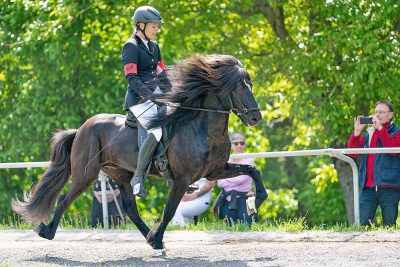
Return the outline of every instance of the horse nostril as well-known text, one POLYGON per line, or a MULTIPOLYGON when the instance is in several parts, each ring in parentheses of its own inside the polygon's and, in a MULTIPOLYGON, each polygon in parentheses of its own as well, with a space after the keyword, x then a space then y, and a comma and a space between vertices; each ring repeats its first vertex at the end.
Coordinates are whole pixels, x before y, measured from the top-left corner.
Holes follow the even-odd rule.
POLYGON ((256 125, 259 121, 259 119, 257 118, 252 118, 251 121, 252 125, 256 125))

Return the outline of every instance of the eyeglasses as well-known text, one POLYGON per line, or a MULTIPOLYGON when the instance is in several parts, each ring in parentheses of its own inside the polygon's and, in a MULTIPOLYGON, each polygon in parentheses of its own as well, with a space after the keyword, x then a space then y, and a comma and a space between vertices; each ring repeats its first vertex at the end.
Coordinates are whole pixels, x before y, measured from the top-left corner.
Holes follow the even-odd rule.
POLYGON ((244 141, 240 141, 238 142, 233 142, 233 145, 238 146, 239 144, 243 146, 245 145, 245 142, 244 141))
POLYGON ((384 114, 392 111, 389 110, 389 111, 376 110, 378 111, 375 111, 374 115, 375 113, 375 115, 380 114, 384 114))

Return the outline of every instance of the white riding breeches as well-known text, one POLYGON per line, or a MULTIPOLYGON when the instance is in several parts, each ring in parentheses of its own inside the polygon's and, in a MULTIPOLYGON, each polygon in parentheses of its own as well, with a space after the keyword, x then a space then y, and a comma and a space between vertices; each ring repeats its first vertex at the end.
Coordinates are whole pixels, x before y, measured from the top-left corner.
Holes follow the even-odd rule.
MULTIPOLYGON (((209 208, 211 200, 212 190, 199 197, 193 200, 189 201, 181 201, 178 207, 172 220, 171 221, 171 225, 183 225, 190 222, 193 222, 194 216, 198 216, 209 208)), ((207 181, 204 177, 199 180, 201 188, 207 181), (201 181, 203 179, 205 180, 201 181)))
POLYGON ((147 100, 147 101, 129 108, 135 116, 141 125, 147 132, 148 134, 152 133, 155 137, 157 141, 160 141, 162 136, 162 131, 161 127, 153 128, 149 130, 148 128, 150 121, 154 118, 158 116, 158 112, 157 105, 153 102, 151 100, 147 100))

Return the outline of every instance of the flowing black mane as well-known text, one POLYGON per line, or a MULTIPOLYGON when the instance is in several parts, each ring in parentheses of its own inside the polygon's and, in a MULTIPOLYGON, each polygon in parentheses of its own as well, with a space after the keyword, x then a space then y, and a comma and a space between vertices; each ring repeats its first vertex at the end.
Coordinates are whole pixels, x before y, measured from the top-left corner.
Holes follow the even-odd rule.
POLYGON ((199 111, 173 107, 174 106, 198 108, 204 108, 204 100, 208 94, 214 94, 222 97, 227 96, 234 90, 241 80, 245 78, 249 79, 249 75, 238 59, 228 55, 195 55, 179 63, 171 69, 169 75, 172 85, 172 90, 160 98, 157 98, 158 101, 163 102, 170 106, 169 112, 152 121, 151 127, 172 125, 173 132, 181 128, 181 126, 186 124, 197 117, 199 111))

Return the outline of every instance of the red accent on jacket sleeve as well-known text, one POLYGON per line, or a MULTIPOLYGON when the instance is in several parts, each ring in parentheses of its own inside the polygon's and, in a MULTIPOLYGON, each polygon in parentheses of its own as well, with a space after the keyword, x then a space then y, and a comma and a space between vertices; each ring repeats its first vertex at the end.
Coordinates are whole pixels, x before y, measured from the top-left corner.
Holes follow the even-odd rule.
MULTIPOLYGON (((358 136, 354 136, 354 132, 353 132, 350 137, 348 144, 348 148, 363 148, 363 147, 365 136, 361 135, 358 136)), ((349 156, 353 157, 357 157, 360 155, 358 154, 349 154, 349 156)))
POLYGON ((124 64, 124 69, 125 75, 132 74, 138 75, 137 74, 137 64, 133 63, 129 63, 125 65, 124 64))
POLYGON ((165 67, 162 60, 161 59, 158 63, 159 66, 164 70, 165 70, 165 67))
POLYGON ((155 73, 156 71, 156 74, 160 74, 161 73, 166 69, 162 61, 163 60, 160 60, 157 65, 156 69, 155 73))

